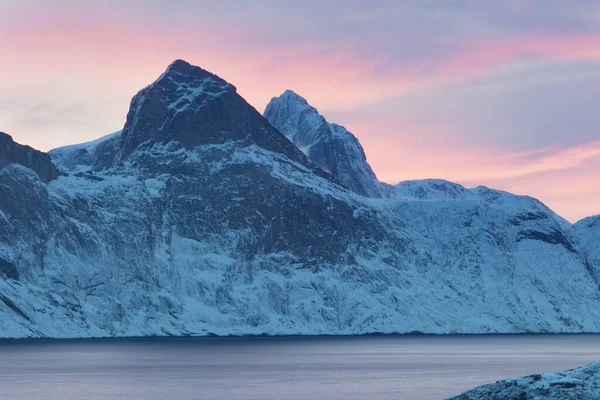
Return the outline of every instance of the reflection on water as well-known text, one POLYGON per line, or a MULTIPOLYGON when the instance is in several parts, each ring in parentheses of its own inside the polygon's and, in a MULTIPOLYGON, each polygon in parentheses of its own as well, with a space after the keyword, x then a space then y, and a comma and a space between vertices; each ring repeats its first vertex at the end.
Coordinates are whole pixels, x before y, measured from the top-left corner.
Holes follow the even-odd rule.
POLYGON ((208 338, 53 341, 0 341, 0 399, 38 400, 43 399, 131 400, 224 399, 439 399, 481 384, 504 378, 570 368, 600 360, 600 335, 527 335, 523 336, 452 336, 448 337, 398 336, 290 338, 208 338))

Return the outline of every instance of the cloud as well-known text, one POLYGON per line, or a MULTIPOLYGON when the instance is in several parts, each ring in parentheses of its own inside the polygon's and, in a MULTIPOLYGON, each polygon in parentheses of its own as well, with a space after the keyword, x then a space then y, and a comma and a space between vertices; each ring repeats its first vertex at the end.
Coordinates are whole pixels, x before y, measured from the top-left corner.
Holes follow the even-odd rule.
POLYGON ((432 88, 385 100, 349 111, 330 110, 326 113, 329 118, 344 123, 351 123, 362 119, 372 124, 372 128, 361 124, 362 129, 386 139, 396 136, 411 138, 418 136, 420 142, 434 147, 483 148, 500 148, 510 152, 528 150, 555 145, 572 145, 589 142, 597 138, 600 131, 600 120, 595 115, 600 98, 600 62, 560 62, 526 62, 507 64, 478 80, 443 88, 432 88), (383 121, 382 133, 378 134, 377 121, 383 121))

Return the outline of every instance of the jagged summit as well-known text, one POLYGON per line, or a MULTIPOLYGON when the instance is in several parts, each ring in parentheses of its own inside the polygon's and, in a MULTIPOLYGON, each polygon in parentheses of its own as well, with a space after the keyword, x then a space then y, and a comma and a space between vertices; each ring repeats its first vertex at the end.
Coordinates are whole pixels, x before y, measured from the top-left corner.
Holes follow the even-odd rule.
POLYGON ((153 83, 134 96, 121 137, 120 148, 115 158, 115 165, 128 158, 131 153, 140 148, 145 149, 160 143, 174 142, 187 149, 205 145, 217 145, 233 143, 243 147, 255 145, 266 150, 282 154, 293 161, 301 163, 310 169, 314 169, 303 154, 237 93, 235 87, 216 75, 181 60, 177 60, 170 64, 164 73, 153 83))
POLYGON ((279 99, 277 98, 287 101, 288 103, 295 102, 299 104, 311 107, 306 99, 295 92, 292 90, 288 89, 284 91, 281 96, 277 97, 274 97, 270 100, 279 99))
POLYGON ((324 117, 301 96, 290 90, 286 90, 281 96, 272 98, 265 110, 264 115, 270 123, 282 132, 308 156, 309 160, 336 178, 343 184, 355 192, 368 197, 384 197, 387 187, 378 181, 367 161, 365 153, 357 138, 343 127, 339 125, 328 123, 324 117))
POLYGON ((185 79, 208 80, 214 81, 222 86, 226 85, 235 88, 235 87, 221 78, 214 74, 197 66, 194 66, 183 60, 177 59, 170 64, 162 75, 156 80, 159 81, 164 78, 171 79, 178 81, 185 79))
MULTIPOLYGON (((265 110, 264 115, 268 120, 294 142, 306 142, 310 141, 314 142, 321 135, 330 136, 326 131, 320 131, 316 130, 323 125, 327 126, 328 124, 324 117, 321 116, 317 109, 311 106, 305 98, 290 90, 286 90, 281 96, 272 98, 265 110), (307 132, 307 128, 313 129, 307 132)), ((300 144, 301 148, 307 147, 300 144)))

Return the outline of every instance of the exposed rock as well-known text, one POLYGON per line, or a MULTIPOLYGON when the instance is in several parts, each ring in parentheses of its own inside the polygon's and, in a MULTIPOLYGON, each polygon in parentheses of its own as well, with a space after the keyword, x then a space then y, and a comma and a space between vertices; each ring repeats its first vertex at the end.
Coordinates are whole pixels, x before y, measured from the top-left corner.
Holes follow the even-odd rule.
POLYGON ((19 164, 31 169, 37 173, 43 181, 47 183, 59 177, 60 173, 52 162, 48 154, 38 151, 28 146, 20 145, 14 142, 10 135, 0 132, 0 170, 12 163, 19 164))

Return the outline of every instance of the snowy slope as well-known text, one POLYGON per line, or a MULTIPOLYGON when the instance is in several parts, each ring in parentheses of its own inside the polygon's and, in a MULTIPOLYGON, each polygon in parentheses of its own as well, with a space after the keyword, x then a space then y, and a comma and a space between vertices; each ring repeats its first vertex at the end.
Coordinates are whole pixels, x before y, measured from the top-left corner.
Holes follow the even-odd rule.
POLYGON ((112 165, 115 155, 119 148, 121 131, 118 131, 90 142, 74 145, 67 146, 52 150, 49 153, 55 165, 65 172, 78 172, 82 170, 100 170, 108 168, 112 165))
POLYGON ((584 258, 588 270, 593 277, 600 288, 600 216, 593 216, 577 222, 574 227, 574 236, 581 253, 584 258))
POLYGON ((504 400, 515 399, 574 400, 600 400, 600 363, 594 363, 586 366, 567 371, 532 375, 523 378, 502 380, 492 384, 482 386, 471 390, 450 399, 459 400, 504 400))
POLYGON ((498 332, 600 332, 600 296, 574 227, 536 200, 486 188, 466 189, 446 181, 403 182, 389 198, 371 198, 355 194, 308 160, 299 149, 238 95, 234 87, 215 75, 177 60, 158 80, 134 96, 122 135, 90 144, 51 151, 58 165, 75 172, 47 183, 25 166, 12 163, 0 171, 0 318, 0 337, 52 336, 57 337, 235 334, 356 334, 374 332, 481 333, 498 332), (107 146, 99 164, 96 149, 107 146), (80 158, 81 148, 93 157, 80 158))

